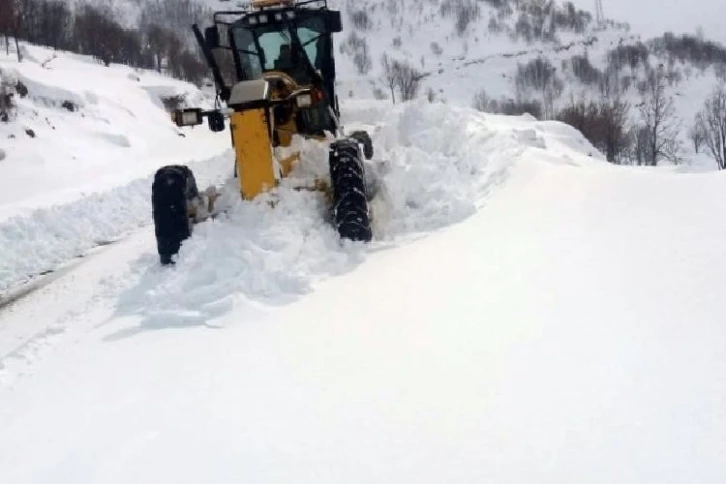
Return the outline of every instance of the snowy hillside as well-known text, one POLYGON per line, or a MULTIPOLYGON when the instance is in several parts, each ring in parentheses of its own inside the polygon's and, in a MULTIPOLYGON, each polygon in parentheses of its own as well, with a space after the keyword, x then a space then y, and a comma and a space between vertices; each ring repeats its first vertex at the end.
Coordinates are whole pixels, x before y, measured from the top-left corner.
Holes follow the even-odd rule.
MULTIPOLYGON (((392 108, 384 101, 346 102, 345 122, 373 130, 378 161, 386 166, 389 218, 382 237, 371 245, 341 244, 322 216, 322 201, 316 194, 279 189, 274 210, 263 199, 234 206, 228 217, 203 224, 182 250, 180 263, 171 271, 158 267, 152 229, 144 229, 96 254, 51 284, 0 312, 0 481, 13 483, 220 482, 243 479, 258 483, 279 482, 680 482, 721 483, 726 476, 724 410, 724 302, 717 293, 726 272, 720 249, 726 233, 720 221, 726 181, 721 173, 686 175, 613 166, 603 161, 576 131, 559 123, 492 115, 424 100, 392 108)), ((319 149, 312 142, 304 155, 313 158, 319 149)))
POLYGON ((344 13, 344 32, 338 40, 342 68, 340 78, 341 98, 391 98, 381 56, 410 65, 423 77, 418 95, 458 105, 482 105, 481 109, 490 112, 501 108, 502 103, 533 101, 540 104, 543 119, 555 119, 559 111, 580 100, 616 99, 630 105, 625 127, 635 133, 641 124, 638 107, 646 97, 646 80, 661 69, 666 80, 665 94, 675 103, 675 124, 679 124, 680 160, 699 170, 716 169, 715 162, 701 152, 696 154, 687 133, 707 97, 726 74, 726 48, 692 35, 680 45, 674 41, 667 49, 665 39, 649 39, 631 31, 627 24, 611 20, 598 25, 592 13, 576 9, 565 2, 536 2, 445 0, 418 2, 375 0, 349 2, 337 1, 344 13), (518 71, 539 58, 545 61, 529 78, 519 76, 518 71), (545 71, 551 71, 552 82, 543 87, 537 85, 541 78, 550 77, 545 71), (477 96, 500 104, 499 108, 477 100, 477 96), (714 61, 707 61, 706 51, 715 51, 714 61), (534 5, 549 5, 545 9, 534 5))
MULTIPOLYGON (((0 181, 0 247, 0 293, 31 276, 52 269, 98 244, 112 240, 150 221, 149 178, 158 167, 167 164, 210 159, 229 150, 229 138, 224 133, 214 134, 204 127, 182 131, 176 128, 163 104, 165 99, 181 96, 190 104, 209 105, 210 97, 192 85, 150 72, 115 65, 107 69, 88 58, 23 44, 26 59, 20 64, 13 55, 0 54, 0 81, 14 90, 14 105, 8 122, 0 122, 0 181)), ((226 174, 231 168, 229 158, 222 163, 226 174)))
POLYGON ((0 137, 5 156, 0 166, 0 176, 8 186, 0 195, 0 221, 22 209, 41 206, 46 195, 56 196, 58 191, 66 192, 69 196, 87 189, 112 186, 115 182, 151 173, 162 161, 175 159, 183 152, 188 159, 208 157, 219 152, 227 138, 204 129, 181 131, 174 126, 163 104, 163 100, 181 96, 191 105, 210 105, 212 100, 192 85, 147 71, 142 71, 116 65, 106 69, 92 59, 24 44, 25 60, 19 64, 14 55, 0 54, 0 80, 13 90, 16 108, 12 110, 9 122, 0 123, 0 137))

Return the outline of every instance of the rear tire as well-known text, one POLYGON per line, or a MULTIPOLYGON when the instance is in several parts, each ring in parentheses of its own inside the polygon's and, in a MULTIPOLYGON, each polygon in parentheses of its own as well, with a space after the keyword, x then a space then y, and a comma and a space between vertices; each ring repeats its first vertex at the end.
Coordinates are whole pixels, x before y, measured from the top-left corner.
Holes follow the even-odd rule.
POLYGON ((179 252, 182 241, 188 238, 192 231, 192 223, 189 216, 188 205, 199 194, 192 171, 188 167, 181 165, 168 165, 157 170, 152 187, 152 206, 158 252, 161 264, 165 265, 173 263, 172 257, 179 252))
POLYGON ((342 139, 331 144, 329 155, 329 165, 333 196, 333 219, 339 234, 343 238, 355 241, 362 241, 369 242, 372 238, 372 232, 370 224, 370 216, 367 198, 367 190, 363 163, 361 159, 361 151, 356 139, 342 139))

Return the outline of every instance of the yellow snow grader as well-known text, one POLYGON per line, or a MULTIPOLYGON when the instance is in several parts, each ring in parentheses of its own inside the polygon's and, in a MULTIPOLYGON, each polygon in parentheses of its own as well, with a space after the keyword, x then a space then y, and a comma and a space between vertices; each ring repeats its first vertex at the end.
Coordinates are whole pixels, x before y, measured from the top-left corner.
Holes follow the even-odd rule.
MULTIPOLYGON (((366 178, 364 160, 373 157, 371 137, 364 130, 345 134, 339 120, 340 112, 335 88, 336 72, 332 34, 343 31, 340 12, 328 8, 327 0, 253 0, 239 10, 214 12, 213 25, 202 32, 196 24, 192 29, 208 64, 216 85, 217 101, 213 110, 188 108, 175 111, 171 116, 178 127, 202 125, 205 118, 211 131, 220 132, 229 127, 235 155, 233 176, 237 179, 241 198, 250 200, 274 188, 302 161, 299 151, 289 152, 295 136, 327 142, 329 177, 299 188, 325 190, 330 201, 331 218, 341 238, 366 242, 372 239, 370 205, 371 193, 366 178), (228 59, 229 65, 223 65, 226 79, 218 61, 220 57, 228 59)), ((168 165, 156 171, 152 187, 152 205, 158 251, 162 265, 173 263, 184 240, 191 236, 193 226, 213 211, 214 197, 199 192, 192 171, 186 165, 168 165)))

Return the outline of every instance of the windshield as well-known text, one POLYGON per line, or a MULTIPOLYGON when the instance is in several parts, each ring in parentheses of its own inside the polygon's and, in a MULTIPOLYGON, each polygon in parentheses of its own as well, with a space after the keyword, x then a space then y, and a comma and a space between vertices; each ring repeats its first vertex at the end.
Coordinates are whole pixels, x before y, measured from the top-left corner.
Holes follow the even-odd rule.
MULTIPOLYGON (((245 79, 256 79, 261 77, 263 72, 274 70, 282 71, 292 76, 298 83, 305 84, 310 82, 310 77, 305 59, 300 58, 300 50, 292 48, 293 38, 287 25, 278 24, 251 26, 239 26, 233 29, 234 43, 239 55, 240 68, 245 79)), ((325 23, 321 18, 312 17, 300 21, 293 27, 299 39, 306 57, 315 69, 322 69, 323 62, 322 47, 325 31, 325 23)))

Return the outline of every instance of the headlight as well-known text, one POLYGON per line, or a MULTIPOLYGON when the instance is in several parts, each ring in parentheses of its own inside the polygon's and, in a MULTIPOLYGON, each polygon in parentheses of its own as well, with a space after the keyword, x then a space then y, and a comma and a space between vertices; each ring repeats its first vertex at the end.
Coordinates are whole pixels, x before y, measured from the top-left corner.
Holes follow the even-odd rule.
POLYGON ((297 106, 300 108, 304 108, 312 106, 312 98, 311 94, 301 94, 296 97, 297 102, 297 106))
POLYGON ((176 111, 174 118, 175 124, 180 127, 191 126, 202 124, 203 118, 201 109, 185 109, 176 111))

